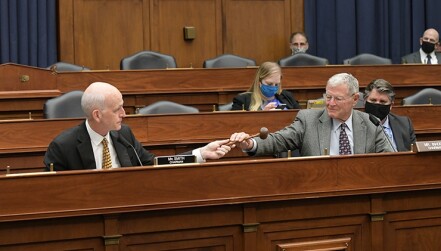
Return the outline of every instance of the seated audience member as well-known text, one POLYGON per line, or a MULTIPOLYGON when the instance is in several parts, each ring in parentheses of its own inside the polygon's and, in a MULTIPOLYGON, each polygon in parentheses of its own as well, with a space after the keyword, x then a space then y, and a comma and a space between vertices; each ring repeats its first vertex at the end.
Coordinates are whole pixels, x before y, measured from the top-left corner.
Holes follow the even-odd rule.
POLYGON ((367 153, 390 152, 394 150, 387 140, 381 128, 374 125, 370 120, 368 114, 357 110, 353 109, 359 98, 359 87, 358 80, 350 74, 345 73, 341 73, 333 76, 328 80, 324 96, 326 103, 326 109, 310 109, 300 110, 292 124, 274 133, 270 133, 266 139, 261 139, 257 137, 248 139, 249 135, 242 132, 232 134, 230 140, 237 143, 241 148, 249 154, 259 156, 264 155, 268 155, 293 149, 299 149, 301 156, 315 156, 327 154, 334 155, 359 154, 367 153))
MULTIPOLYGON (((85 91, 82 97, 81 104, 83 110, 86 116, 86 120, 79 125, 63 132, 54 139, 50 144, 46 152, 44 159, 46 170, 50 169, 52 163, 55 171, 66 170, 97 169, 103 169, 132 166, 148 165, 152 165, 155 155, 145 150, 127 125, 122 124, 122 120, 126 115, 123 106, 123 100, 122 95, 117 88, 107 83, 99 82, 94 82, 85 91)), ((230 151, 232 146, 227 146, 228 140, 221 140, 212 142, 205 146, 183 154, 194 154, 197 158, 198 162, 202 162, 207 159, 218 159, 230 151)))
POLYGON ((293 55, 297 53, 306 53, 309 47, 308 40, 306 34, 302 32, 295 32, 291 34, 290 39, 290 48, 292 52, 292 56, 293 55))
POLYGON ((376 79, 370 83, 365 89, 365 112, 375 115, 380 121, 395 150, 400 151, 411 151, 411 144, 416 143, 416 138, 413 126, 409 117, 396 115, 390 112, 394 103, 395 94, 392 85, 387 81, 383 79, 376 79))
POLYGON ((402 63, 405 64, 411 63, 436 64, 441 64, 441 54, 435 51, 439 46, 439 33, 435 29, 431 28, 425 31, 423 35, 420 39, 420 43, 421 47, 418 51, 415 52, 402 57, 402 63))
POLYGON ((282 75, 281 68, 277 63, 271 62, 264 62, 258 69, 253 83, 247 92, 237 95, 233 100, 232 110, 245 110, 249 111, 264 110, 270 110, 275 109, 282 104, 287 105, 282 109, 301 109, 298 103, 294 98, 291 92, 282 89, 282 82, 281 84, 282 75))

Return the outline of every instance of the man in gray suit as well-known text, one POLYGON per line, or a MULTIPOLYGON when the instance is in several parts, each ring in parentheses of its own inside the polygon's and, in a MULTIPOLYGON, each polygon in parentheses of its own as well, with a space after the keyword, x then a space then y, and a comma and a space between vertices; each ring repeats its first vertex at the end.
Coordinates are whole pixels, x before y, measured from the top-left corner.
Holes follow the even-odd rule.
POLYGON ((395 96, 394 90, 391 84, 387 81, 383 79, 377 79, 369 83, 365 90, 365 112, 375 115, 380 120, 382 125, 392 144, 397 151, 411 151, 411 145, 417 141, 412 123, 409 117, 396 115, 389 112, 391 111, 395 96))
POLYGON ((420 39, 420 43, 421 47, 418 51, 415 52, 402 57, 402 63, 405 64, 411 63, 422 64, 420 63, 427 64, 441 64, 441 54, 436 52, 436 50, 439 46, 439 33, 435 29, 431 28, 425 31, 423 35, 420 39))
POLYGON ((328 154, 332 155, 374 153, 383 152, 390 152, 394 149, 387 140, 381 128, 374 125, 370 120, 368 114, 353 109, 359 98, 359 89, 358 80, 350 74, 344 73, 333 75, 328 81, 324 96, 326 103, 326 108, 318 110, 314 109, 302 110, 299 111, 296 118, 292 124, 274 133, 269 134, 267 139, 253 138, 249 139, 249 135, 243 132, 231 134, 230 141, 237 142, 240 147, 251 155, 268 155, 289 150, 299 149, 301 156, 315 156, 328 154))

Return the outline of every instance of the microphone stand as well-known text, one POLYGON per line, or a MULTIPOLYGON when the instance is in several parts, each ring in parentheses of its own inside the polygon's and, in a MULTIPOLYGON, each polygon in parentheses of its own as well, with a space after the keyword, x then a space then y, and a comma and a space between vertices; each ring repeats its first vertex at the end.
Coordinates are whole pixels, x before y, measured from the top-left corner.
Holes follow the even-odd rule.
POLYGON ((369 118, 372 123, 376 126, 380 126, 381 129, 389 144, 395 153, 397 150, 393 145, 389 137, 386 133, 382 125, 381 126, 381 121, 375 116, 371 114, 369 114, 369 118))

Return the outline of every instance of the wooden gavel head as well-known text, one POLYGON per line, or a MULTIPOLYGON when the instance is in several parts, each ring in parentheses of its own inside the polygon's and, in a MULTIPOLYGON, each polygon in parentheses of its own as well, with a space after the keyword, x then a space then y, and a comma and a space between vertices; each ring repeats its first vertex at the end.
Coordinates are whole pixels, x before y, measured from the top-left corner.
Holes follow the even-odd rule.
POLYGON ((259 136, 261 139, 266 139, 268 137, 269 131, 266 127, 263 127, 260 129, 259 136))

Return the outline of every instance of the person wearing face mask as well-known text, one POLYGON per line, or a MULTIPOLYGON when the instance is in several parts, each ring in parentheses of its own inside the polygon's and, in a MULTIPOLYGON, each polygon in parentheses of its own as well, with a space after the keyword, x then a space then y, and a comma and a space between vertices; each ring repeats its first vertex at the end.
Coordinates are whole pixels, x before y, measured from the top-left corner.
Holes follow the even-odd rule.
POLYGON ((282 74, 280 66, 274 62, 263 62, 257 70, 254 81, 248 91, 240 94, 233 98, 232 110, 244 110, 251 111, 280 109, 300 109, 300 106, 291 92, 282 89, 281 78, 282 80, 282 74))
POLYGON ((390 113, 394 102, 395 94, 392 85, 387 81, 383 79, 377 79, 369 83, 365 90, 365 112, 373 115, 380 119, 381 123, 393 146, 398 151, 411 151, 411 144, 416 143, 416 138, 411 119, 405 116, 400 116, 390 113))
POLYGON ((441 64, 441 54, 435 51, 439 48, 439 33, 435 29, 431 28, 425 31, 423 35, 420 39, 420 43, 421 47, 420 50, 402 57, 402 63, 405 64, 411 63, 428 64, 441 64))
POLYGON ((290 39, 290 47, 292 54, 293 55, 299 53, 306 53, 309 47, 308 40, 306 34, 302 32, 295 32, 291 34, 290 39))

